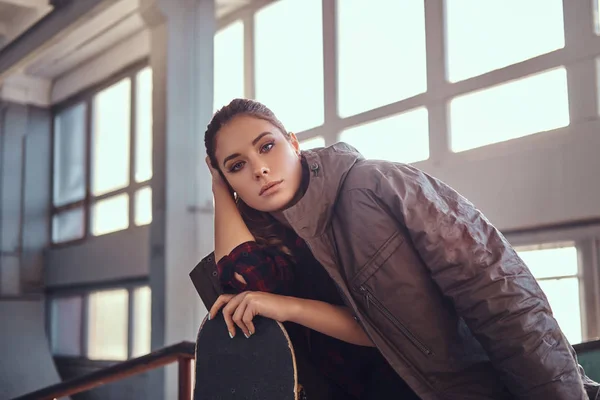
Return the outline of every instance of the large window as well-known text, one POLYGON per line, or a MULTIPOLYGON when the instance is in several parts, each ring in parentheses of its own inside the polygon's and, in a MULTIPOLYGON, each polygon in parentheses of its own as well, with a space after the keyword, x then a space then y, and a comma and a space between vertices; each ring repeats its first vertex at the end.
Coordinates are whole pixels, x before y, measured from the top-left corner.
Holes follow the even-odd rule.
POLYGON ((578 253, 574 243, 561 243, 526 247, 516 249, 519 255, 525 262, 545 293, 552 309, 554 316, 568 339, 571 343, 581 343, 583 338, 582 323, 582 308, 580 302, 580 283, 578 253))
POLYGON ((255 15, 255 83, 256 99, 271 108, 288 130, 298 132, 318 126, 324 122, 323 61, 322 5, 320 0, 279 0, 257 11, 255 15))
POLYGON ((457 97, 450 102, 450 127, 451 149, 456 152, 461 151, 518 138, 539 132, 560 128, 569 125, 569 108, 566 71, 563 67, 553 70, 457 97))
POLYGON ((447 74, 450 82, 455 82, 475 76, 562 48, 565 44, 563 20, 563 0, 506 0, 502 1, 484 0, 462 0, 460 1, 445 1, 446 10, 447 46, 447 74))
POLYGON ((236 21, 216 33, 214 40, 214 96, 213 107, 214 111, 226 105, 235 98, 243 98, 245 93, 244 78, 244 25, 242 21, 236 21))
POLYGON ((347 129, 341 133, 340 140, 352 145, 367 158, 388 160, 388 161, 409 163, 426 160, 429 156, 428 113, 426 109, 420 108, 397 115, 391 116, 369 123, 347 129))
POLYGON ((50 294, 50 336, 53 354, 57 356, 86 358, 94 360, 107 360, 111 361, 124 360, 146 354, 150 352, 151 325, 150 288, 146 286, 130 286, 88 291, 71 291, 66 294, 50 294))
POLYGON ((427 88, 427 81, 424 4, 422 0, 410 0, 394 1, 386 0, 364 1, 351 0, 338 2, 337 8, 338 46, 338 98, 339 116, 345 117, 375 108, 425 92, 427 88))
POLYGON ((152 174, 152 75, 149 67, 129 72, 108 85, 83 96, 76 103, 56 110, 54 124, 54 153, 52 239, 53 243, 63 243, 81 239, 89 235, 99 236, 126 229, 130 226, 143 225, 151 222, 151 190, 149 184, 152 174))

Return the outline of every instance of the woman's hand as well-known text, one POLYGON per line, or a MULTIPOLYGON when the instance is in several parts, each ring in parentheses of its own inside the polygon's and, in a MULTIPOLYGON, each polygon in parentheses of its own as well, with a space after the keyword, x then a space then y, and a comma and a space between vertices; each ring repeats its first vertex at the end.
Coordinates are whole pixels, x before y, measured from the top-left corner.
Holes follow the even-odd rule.
POLYGON ((253 318, 258 315, 281 322, 287 321, 293 313, 299 299, 265 292, 252 292, 248 291, 236 295, 226 294, 220 296, 214 304, 209 312, 209 318, 213 319, 220 309, 223 308, 222 312, 229 332, 230 337, 234 337, 236 332, 235 325, 239 327, 247 338, 255 332, 255 328, 253 324, 253 318))
POLYGON ((215 194, 224 192, 230 194, 230 190, 228 185, 223 178, 220 172, 212 166, 208 155, 205 160, 211 174, 212 178, 212 185, 213 193, 215 194))

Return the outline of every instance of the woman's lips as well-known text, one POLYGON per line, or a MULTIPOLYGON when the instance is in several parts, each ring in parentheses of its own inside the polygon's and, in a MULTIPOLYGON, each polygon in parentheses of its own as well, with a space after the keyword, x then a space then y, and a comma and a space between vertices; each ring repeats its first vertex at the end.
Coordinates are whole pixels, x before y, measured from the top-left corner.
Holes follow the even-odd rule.
POLYGON ((270 182, 264 185, 261 189, 259 193, 259 197, 265 194, 268 194, 275 190, 284 181, 282 180, 278 181, 276 181, 270 182))

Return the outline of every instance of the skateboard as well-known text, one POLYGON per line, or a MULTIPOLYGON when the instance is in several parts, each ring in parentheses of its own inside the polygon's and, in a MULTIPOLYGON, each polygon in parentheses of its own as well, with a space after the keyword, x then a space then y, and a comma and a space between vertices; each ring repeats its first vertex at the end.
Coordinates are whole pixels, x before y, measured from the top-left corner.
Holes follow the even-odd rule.
POLYGON ((307 399, 299 383, 294 348, 283 325, 277 321, 257 316, 253 321, 256 331, 250 338, 246 338, 239 329, 233 339, 229 337, 222 313, 218 313, 212 321, 205 318, 199 330, 196 342, 194 400, 300 400, 307 399))

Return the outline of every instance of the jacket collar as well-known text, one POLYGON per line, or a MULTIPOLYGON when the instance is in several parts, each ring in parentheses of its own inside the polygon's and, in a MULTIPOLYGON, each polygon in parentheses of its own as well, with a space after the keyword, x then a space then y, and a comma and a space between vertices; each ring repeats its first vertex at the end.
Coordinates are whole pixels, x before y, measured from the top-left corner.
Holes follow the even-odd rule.
POLYGON ((325 148, 302 151, 302 155, 305 159, 310 173, 310 181, 302 198, 293 206, 283 211, 283 216, 299 235, 304 238, 311 238, 319 236, 324 232, 330 222, 333 215, 335 203, 346 176, 356 162, 363 159, 362 155, 353 147, 341 142, 325 148))

